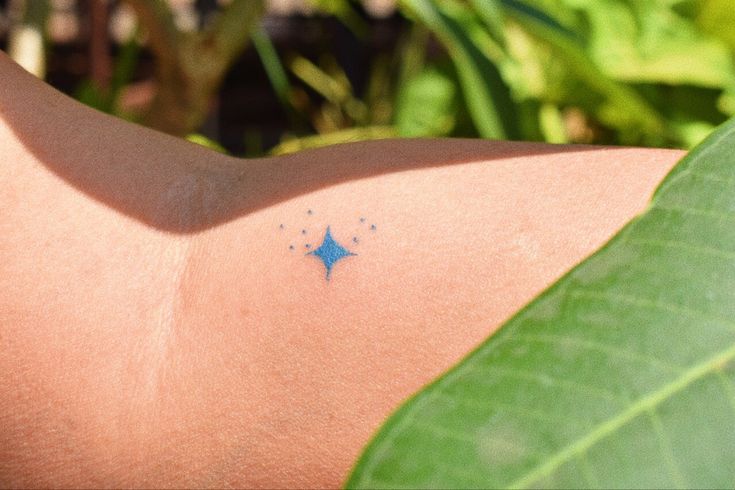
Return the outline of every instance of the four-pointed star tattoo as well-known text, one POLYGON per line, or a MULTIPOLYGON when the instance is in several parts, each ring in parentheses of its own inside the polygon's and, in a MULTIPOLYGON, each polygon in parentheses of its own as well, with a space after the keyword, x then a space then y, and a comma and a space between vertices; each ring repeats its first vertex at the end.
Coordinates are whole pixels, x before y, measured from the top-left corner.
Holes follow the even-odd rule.
POLYGON ((332 269, 337 262, 345 257, 358 255, 351 252, 334 240, 331 234, 330 228, 328 225, 324 237, 320 246, 314 250, 304 255, 314 255, 322 261, 326 269, 326 279, 329 280, 332 269))

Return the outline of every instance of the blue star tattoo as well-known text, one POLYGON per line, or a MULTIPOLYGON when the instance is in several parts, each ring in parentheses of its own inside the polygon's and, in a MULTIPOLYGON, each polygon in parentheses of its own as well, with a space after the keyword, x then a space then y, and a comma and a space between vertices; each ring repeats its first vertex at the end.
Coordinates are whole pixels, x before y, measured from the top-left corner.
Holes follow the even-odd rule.
POLYGON ((326 269, 326 279, 329 280, 332 269, 337 262, 345 257, 358 255, 349 251, 334 240, 331 234, 330 228, 328 225, 327 227, 324 238, 320 246, 305 255, 314 255, 322 261, 326 269))

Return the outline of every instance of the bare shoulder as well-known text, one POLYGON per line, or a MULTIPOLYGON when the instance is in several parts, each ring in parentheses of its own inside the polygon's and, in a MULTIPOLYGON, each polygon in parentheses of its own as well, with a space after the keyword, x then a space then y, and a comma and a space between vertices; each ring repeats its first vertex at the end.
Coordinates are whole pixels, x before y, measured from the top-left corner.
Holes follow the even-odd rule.
MULTIPOLYGON (((181 317, 198 343, 206 344, 216 328, 215 352, 232 363, 225 377, 202 371, 198 384, 208 380, 209 397, 216 405, 220 393, 244 385, 258 388, 235 395, 238 416, 249 415, 264 432, 251 440, 250 462, 262 470, 263 481, 273 474, 296 486, 340 483, 369 435, 399 402, 461 358, 525 303, 602 244, 645 207, 653 191, 682 153, 673 151, 626 148, 568 147, 522 143, 457 140, 413 140, 363 143, 325 149, 254 164, 248 177, 232 187, 231 205, 248 211, 198 235, 190 266, 196 279, 183 294, 181 317), (272 445, 275 434, 290 444, 272 445)), ((254 473, 238 474, 246 485, 254 473)))

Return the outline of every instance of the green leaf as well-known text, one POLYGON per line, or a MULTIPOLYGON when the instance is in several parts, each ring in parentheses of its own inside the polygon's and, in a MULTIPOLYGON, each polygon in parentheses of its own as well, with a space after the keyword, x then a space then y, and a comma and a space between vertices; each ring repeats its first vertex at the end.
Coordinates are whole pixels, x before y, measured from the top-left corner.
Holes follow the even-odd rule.
POLYGON ((703 0, 696 4, 700 9, 697 15, 696 20, 698 24, 704 31, 717 37, 727 43, 731 49, 735 49, 735 30, 732 25, 735 25, 735 9, 733 9, 732 0, 703 0))
POLYGON ((280 102, 287 110, 290 109, 289 96, 291 89, 285 69, 276 50, 267 33, 260 24, 251 32, 251 38, 254 47, 262 63, 267 76, 280 102))
MULTIPOLYGON (((509 1, 504 2, 506 15, 518 23, 536 41, 547 48, 549 52, 541 62, 547 82, 546 92, 539 95, 561 104, 570 104, 582 107, 606 125, 638 135, 659 136, 665 132, 665 123, 660 113, 634 89, 609 77, 594 65, 577 38, 571 35, 568 30, 541 12, 537 12, 532 5, 518 0, 509 1)), ((533 79, 527 73, 521 72, 525 79, 533 79)))
POLYGON ((187 135, 185 139, 190 142, 200 145, 212 150, 222 153, 227 154, 227 150, 217 142, 201 134, 195 133, 187 135))
POLYGON ((470 0, 470 4, 486 26, 494 39, 501 44, 504 44, 505 38, 505 30, 503 12, 500 4, 500 0, 470 0))
POLYGON ((689 149, 700 143, 718 126, 728 119, 725 114, 717 110, 718 101, 723 100, 722 91, 693 86, 679 85, 677 86, 639 86, 640 90, 646 94, 647 98, 664 116, 670 129, 679 145, 689 149))
POLYGON ((428 67, 401 86, 397 95, 395 121, 399 134, 404 137, 445 136, 449 134, 455 126, 456 120, 455 115, 458 111, 457 91, 453 79, 446 73, 435 67, 428 67))
POLYGON ((735 120, 729 121, 678 164, 660 186, 646 212, 631 222, 598 252, 571 271, 519 313, 461 363, 409 400, 392 416, 368 446, 347 484, 349 488, 592 487, 732 487, 735 480, 735 193, 735 120))
MULTIPOLYGON (((468 27, 465 23, 449 16, 445 10, 440 10, 435 3, 428 0, 404 0, 404 4, 408 6, 413 14, 432 30, 447 48, 455 65, 467 107, 478 132, 482 137, 503 139, 511 137, 517 132, 513 126, 513 106, 507 86, 503 82, 497 69, 467 35, 468 27)), ((444 2, 445 7, 453 4, 444 2)))
POLYGON ((640 82, 660 82, 674 84, 688 84, 709 87, 723 87, 732 84, 735 74, 731 54, 723 43, 699 30, 693 22, 678 15, 667 5, 661 2, 633 0, 598 0, 592 3, 567 0, 584 6, 590 23, 591 33, 590 54, 597 64, 603 71, 620 80, 640 82))
POLYGON ((355 36, 362 39, 366 37, 370 30, 369 25, 361 17, 355 9, 355 5, 349 0, 309 0, 308 5, 327 14, 334 16, 342 22, 346 27, 350 29, 355 36))
POLYGON ((351 142, 363 141, 393 138, 398 136, 396 130, 391 126, 366 126, 335 131, 325 134, 315 135, 298 138, 289 138, 278 145, 269 152, 273 156, 293 153, 304 150, 351 142))
POLYGON ((558 107, 552 104, 542 104, 539 110, 539 118, 540 128, 544 136, 544 141, 551 143, 560 144, 569 143, 562 114, 558 107))

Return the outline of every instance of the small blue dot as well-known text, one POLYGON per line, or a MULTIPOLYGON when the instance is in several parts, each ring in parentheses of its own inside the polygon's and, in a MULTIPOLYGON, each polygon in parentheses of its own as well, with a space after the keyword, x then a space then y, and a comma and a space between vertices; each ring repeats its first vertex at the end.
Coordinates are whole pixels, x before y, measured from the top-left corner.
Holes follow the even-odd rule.
POLYGON ((376 231, 376 225, 374 224, 373 223, 370 227, 370 229, 374 231, 375 229, 376 231))

